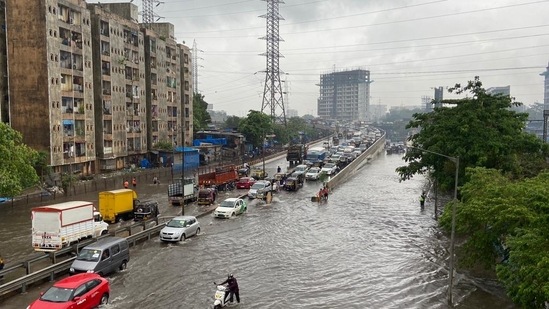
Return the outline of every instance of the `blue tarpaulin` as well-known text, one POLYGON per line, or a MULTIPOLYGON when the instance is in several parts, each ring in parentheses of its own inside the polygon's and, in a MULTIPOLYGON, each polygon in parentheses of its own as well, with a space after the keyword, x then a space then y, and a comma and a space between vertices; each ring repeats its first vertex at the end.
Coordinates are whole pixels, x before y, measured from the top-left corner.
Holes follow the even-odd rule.
POLYGON ((63 120, 63 125, 74 125, 74 120, 65 120, 67 119, 63 120))
MULTIPOLYGON (((194 170, 198 169, 200 163, 199 160, 199 150, 194 148, 188 147, 183 147, 179 146, 174 150, 179 153, 183 152, 184 160, 184 167, 185 171, 194 170)), ((182 162, 174 162, 173 166, 173 170, 176 171, 181 171, 182 162)))
POLYGON ((206 137, 208 138, 202 139, 197 139, 193 140, 193 145, 196 146, 200 146, 202 142, 203 143, 208 143, 214 145, 223 145, 221 146, 227 145, 227 139, 225 138, 214 138, 210 136, 206 137))

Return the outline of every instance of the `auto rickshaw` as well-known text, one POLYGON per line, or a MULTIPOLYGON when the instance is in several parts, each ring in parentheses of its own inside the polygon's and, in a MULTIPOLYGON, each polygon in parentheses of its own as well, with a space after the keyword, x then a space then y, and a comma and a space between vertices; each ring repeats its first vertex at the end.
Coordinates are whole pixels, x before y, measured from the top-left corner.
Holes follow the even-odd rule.
POLYGON ((296 191, 302 187, 303 187, 304 179, 304 175, 302 174, 297 174, 299 175, 294 175, 287 178, 284 185, 284 189, 288 191, 296 191))
POLYGON ((255 168, 251 173, 251 177, 255 178, 257 180, 262 180, 266 178, 268 174, 267 172, 262 169, 258 168, 255 168))
POLYGON ((210 205, 214 203, 215 202, 216 194, 216 190, 213 188, 204 188, 199 190, 198 195, 198 202, 197 200, 198 205, 210 205))
POLYGON ((159 214, 158 205, 157 201, 149 200, 151 201, 140 201, 139 205, 137 205, 134 211, 134 221, 142 221, 154 218, 158 216, 159 214))

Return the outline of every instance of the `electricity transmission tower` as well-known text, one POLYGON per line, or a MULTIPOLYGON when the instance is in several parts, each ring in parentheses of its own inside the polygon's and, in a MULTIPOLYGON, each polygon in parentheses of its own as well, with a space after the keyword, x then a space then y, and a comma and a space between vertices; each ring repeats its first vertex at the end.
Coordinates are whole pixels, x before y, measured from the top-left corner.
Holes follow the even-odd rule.
POLYGON ((273 122, 279 121, 286 125, 286 116, 280 77, 279 60, 282 56, 279 52, 279 41, 285 41, 279 37, 279 21, 285 19, 279 15, 279 3, 284 3, 284 0, 261 0, 267 2, 267 14, 259 16, 266 19, 266 36, 262 37, 266 42, 266 52, 260 55, 266 56, 266 71, 263 98, 261 111, 271 115, 273 122))
POLYGON ((154 13, 154 8, 157 7, 164 2, 157 0, 142 0, 142 10, 143 8, 142 17, 142 21, 148 29, 149 27, 150 29, 150 25, 155 22, 162 18, 163 17, 161 17, 154 13))
POLYGON ((198 83, 198 68, 204 66, 198 65, 198 61, 199 59, 203 60, 203 58, 199 57, 198 56, 198 52, 202 52, 204 51, 197 48, 196 40, 193 40, 192 55, 192 61, 193 69, 192 73, 193 83, 193 87, 194 93, 199 93, 198 83))

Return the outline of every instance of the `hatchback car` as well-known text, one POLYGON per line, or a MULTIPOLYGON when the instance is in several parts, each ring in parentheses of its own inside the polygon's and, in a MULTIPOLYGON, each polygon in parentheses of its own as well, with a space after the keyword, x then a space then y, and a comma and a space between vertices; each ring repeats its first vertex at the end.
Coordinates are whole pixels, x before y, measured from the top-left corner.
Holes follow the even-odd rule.
POLYGON ((91 309, 108 303, 110 292, 110 286, 108 280, 95 273, 81 273, 60 280, 47 290, 41 294, 40 298, 35 301, 27 307, 28 309, 51 308, 60 308, 91 309))
POLYGON ((312 167, 307 171, 305 175, 305 179, 310 180, 318 180, 319 178, 321 169, 318 167, 312 167))
POLYGON ((234 217, 243 213, 247 210, 247 205, 245 201, 239 198, 228 198, 221 203, 214 211, 214 217, 223 218, 227 218, 234 217))
POLYGON ((176 242, 185 240, 187 238, 200 233, 200 224, 194 216, 178 216, 173 218, 172 218, 160 232, 160 240, 168 242, 176 242))
POLYGON ((257 182, 253 184, 247 194, 249 198, 256 198, 257 194, 257 191, 261 189, 265 191, 265 192, 271 190, 271 183, 267 181, 257 181, 257 182))
POLYGON ((236 188, 239 189, 250 189, 250 188, 256 181, 254 178, 250 177, 241 177, 236 183, 236 188))

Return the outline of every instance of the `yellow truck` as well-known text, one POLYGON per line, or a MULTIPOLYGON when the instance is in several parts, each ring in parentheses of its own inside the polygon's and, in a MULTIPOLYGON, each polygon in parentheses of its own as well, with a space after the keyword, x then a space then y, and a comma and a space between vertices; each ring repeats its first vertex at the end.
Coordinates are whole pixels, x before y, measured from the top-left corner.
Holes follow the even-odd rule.
POLYGON ((130 189, 117 189, 119 190, 104 191, 99 193, 99 211, 103 217, 104 221, 111 223, 115 223, 122 219, 129 219, 133 218, 135 206, 139 203, 136 192, 130 189))

